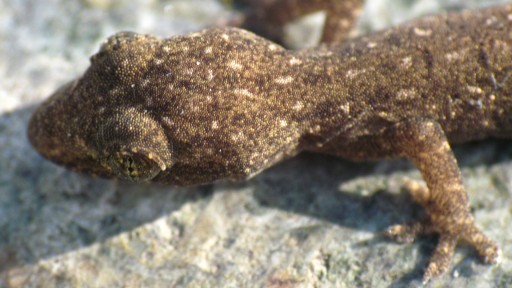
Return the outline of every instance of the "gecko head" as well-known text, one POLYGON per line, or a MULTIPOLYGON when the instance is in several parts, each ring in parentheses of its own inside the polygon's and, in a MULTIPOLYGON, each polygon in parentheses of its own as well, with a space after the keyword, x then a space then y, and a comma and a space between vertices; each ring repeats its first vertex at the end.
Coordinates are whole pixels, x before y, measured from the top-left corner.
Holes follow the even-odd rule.
POLYGON ((247 83, 265 83, 269 75, 266 69, 285 53, 284 49, 251 33, 238 29, 209 29, 202 32, 162 39, 148 35, 124 32, 111 36, 91 58, 91 65, 81 77, 63 86, 41 105, 34 114, 29 125, 28 135, 32 144, 45 158, 75 171, 111 178, 120 178, 136 181, 151 181, 182 185, 202 184, 225 178, 236 179, 249 175, 258 168, 252 159, 266 151, 270 156, 276 152, 265 146, 280 147, 261 141, 247 141, 280 126, 264 117, 248 121, 249 113, 260 113, 268 101, 259 95, 256 87, 247 87, 247 83), (241 130, 247 130, 245 137, 239 137, 241 130))
POLYGON ((65 166, 70 169, 97 175, 108 175, 108 171, 106 171, 97 165, 98 153, 84 141, 84 124, 80 115, 79 106, 69 105, 69 102, 77 85, 78 80, 74 80, 64 85, 56 91, 38 107, 31 117, 28 127, 28 138, 32 145, 41 155, 55 163, 65 166), (82 126, 82 131, 78 126, 82 126))
POLYGON ((159 40, 155 37, 124 32, 116 34, 108 39, 91 59, 91 65, 81 77, 64 85, 54 93, 34 112, 28 127, 28 137, 33 146, 46 158, 75 171, 110 178, 121 178, 139 182, 151 180, 173 165, 171 154, 171 146, 159 122, 158 111, 144 103, 147 90, 141 83, 145 79, 141 75, 145 73, 146 63, 155 51, 154 46, 159 40))
POLYGON ((89 103, 80 97, 77 101, 76 95, 84 95, 79 91, 81 85, 78 80, 69 83, 60 88, 35 111, 29 123, 28 132, 28 137, 32 145, 46 158, 56 163, 75 171, 110 178, 120 178, 137 182, 142 182, 151 180, 173 165, 171 154, 171 147, 159 123, 146 111, 139 111, 134 108, 117 107, 113 109, 103 106, 97 102, 89 108, 89 103))

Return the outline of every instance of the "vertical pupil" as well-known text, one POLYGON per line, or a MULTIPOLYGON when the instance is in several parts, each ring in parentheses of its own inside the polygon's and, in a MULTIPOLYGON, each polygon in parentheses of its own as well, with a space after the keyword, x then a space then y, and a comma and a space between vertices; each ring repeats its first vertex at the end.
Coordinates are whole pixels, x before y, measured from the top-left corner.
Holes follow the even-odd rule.
POLYGON ((120 178, 126 179, 134 181, 148 181, 158 175, 161 170, 157 163, 149 161, 144 156, 146 155, 127 155, 128 153, 119 152, 109 157, 108 161, 109 160, 111 168, 117 175, 120 178))
POLYGON ((128 168, 128 172, 131 174, 132 173, 136 170, 133 159, 132 157, 127 157, 126 160, 128 168))

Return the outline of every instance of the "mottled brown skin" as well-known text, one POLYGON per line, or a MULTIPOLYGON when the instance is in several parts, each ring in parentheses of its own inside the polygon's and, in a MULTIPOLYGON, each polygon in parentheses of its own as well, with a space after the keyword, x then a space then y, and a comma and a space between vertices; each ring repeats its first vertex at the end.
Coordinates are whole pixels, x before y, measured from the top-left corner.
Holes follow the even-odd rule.
POLYGON ((246 31, 234 28, 210 29, 197 33, 165 39, 131 33, 119 33, 108 39, 91 59, 91 65, 82 77, 67 84, 52 95, 35 113, 29 125, 29 138, 36 149, 47 158, 76 171, 107 177, 119 177, 136 181, 150 181, 181 185, 203 184, 222 179, 239 180, 253 176, 278 161, 304 151, 327 153, 354 160, 368 160, 401 157, 409 158, 421 172, 428 187, 409 182, 413 198, 425 207, 428 217, 420 223, 392 226, 384 233, 401 241, 412 241, 418 234, 437 233, 441 237, 424 275, 424 282, 445 272, 459 240, 465 240, 488 263, 497 263, 500 253, 496 244, 476 228, 469 209, 460 171, 449 144, 493 137, 509 138, 512 134, 512 86, 510 76, 512 69, 512 4, 494 8, 427 18, 339 45, 293 52, 246 31))

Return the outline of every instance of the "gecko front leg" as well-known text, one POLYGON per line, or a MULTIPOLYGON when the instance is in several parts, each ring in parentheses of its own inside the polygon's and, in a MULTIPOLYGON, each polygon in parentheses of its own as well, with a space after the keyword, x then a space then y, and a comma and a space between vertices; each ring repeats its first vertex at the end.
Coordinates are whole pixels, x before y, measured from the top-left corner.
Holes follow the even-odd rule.
POLYGON ((458 241, 463 240, 473 247, 486 263, 495 263, 499 260, 500 251, 496 244, 477 228, 470 213, 467 197, 458 165, 442 128, 438 123, 432 120, 416 119, 396 124, 389 131, 393 149, 413 162, 420 171, 427 185, 427 188, 419 186, 411 187, 413 199, 423 205, 427 213, 427 217, 423 222, 404 225, 395 225, 385 231, 386 235, 396 239, 412 241, 418 234, 435 233, 440 235, 438 243, 426 269, 423 279, 424 284, 430 279, 446 272, 458 241))

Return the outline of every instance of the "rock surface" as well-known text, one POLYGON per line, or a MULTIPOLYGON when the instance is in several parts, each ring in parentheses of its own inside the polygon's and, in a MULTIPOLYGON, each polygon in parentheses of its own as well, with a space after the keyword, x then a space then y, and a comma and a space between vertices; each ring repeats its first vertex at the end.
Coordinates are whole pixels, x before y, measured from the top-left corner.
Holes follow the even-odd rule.
MULTIPOLYGON (((426 238, 411 244, 397 244, 379 237, 378 232, 387 226, 421 217, 421 211, 401 189, 404 177, 420 179, 419 173, 406 161, 367 163, 352 163, 335 158, 308 154, 286 161, 243 183, 233 184, 223 183, 200 187, 182 188, 124 183, 91 178, 69 172, 42 159, 30 146, 25 136, 27 121, 35 107, 60 85, 83 72, 88 65, 88 58, 105 38, 117 31, 128 30, 165 36, 197 30, 229 15, 229 10, 213 0, 123 1, 7 0, 0 4, 0 287, 411 287, 419 285, 422 271, 435 244, 435 238, 426 238)), ((476 223, 503 248, 503 261, 497 266, 483 266, 472 251, 462 246, 458 248, 449 273, 438 279, 430 287, 512 287, 512 163, 512 145, 506 141, 485 141, 456 147, 456 154, 461 164, 476 223)), ((379 29, 420 15, 437 13, 441 10, 496 3, 505 1, 431 0, 408 1, 368 0, 360 26, 362 30, 379 29)))

